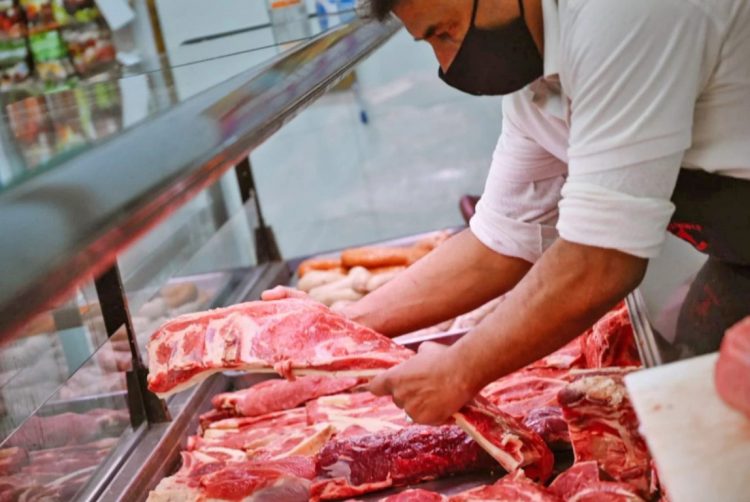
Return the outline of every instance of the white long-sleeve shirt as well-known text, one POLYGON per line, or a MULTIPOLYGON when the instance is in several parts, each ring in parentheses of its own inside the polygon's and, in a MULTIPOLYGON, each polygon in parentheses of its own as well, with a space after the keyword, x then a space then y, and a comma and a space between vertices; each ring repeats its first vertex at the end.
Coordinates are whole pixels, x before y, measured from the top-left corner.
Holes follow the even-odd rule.
MULTIPOLYGON (((503 100, 503 125, 483 194, 470 227, 479 240, 499 253, 535 262, 558 235, 571 242, 618 250, 647 259, 659 254, 674 207, 670 200, 681 166, 750 180, 750 0, 542 0, 545 38, 544 77, 503 100)), ((750 200, 747 208, 737 208, 750 214, 750 200)))

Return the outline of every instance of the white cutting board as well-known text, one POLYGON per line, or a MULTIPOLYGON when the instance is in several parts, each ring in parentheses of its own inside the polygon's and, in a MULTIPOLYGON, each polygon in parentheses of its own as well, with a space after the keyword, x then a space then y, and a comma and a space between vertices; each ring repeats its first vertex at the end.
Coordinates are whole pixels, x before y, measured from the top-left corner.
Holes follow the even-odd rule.
POLYGON ((714 388, 714 368, 718 355, 712 354, 635 373, 626 376, 626 383, 641 425, 641 431, 656 462, 662 484, 666 489, 671 502, 745 502, 750 501, 750 419, 724 404, 714 388))

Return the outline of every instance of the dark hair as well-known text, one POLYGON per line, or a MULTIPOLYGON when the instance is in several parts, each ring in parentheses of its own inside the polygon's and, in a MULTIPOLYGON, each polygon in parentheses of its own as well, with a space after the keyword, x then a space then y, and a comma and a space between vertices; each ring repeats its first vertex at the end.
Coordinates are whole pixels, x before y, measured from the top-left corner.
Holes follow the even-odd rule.
POLYGON ((381 21, 383 21, 388 18, 393 9, 400 0, 366 0, 365 3, 369 16, 381 21))

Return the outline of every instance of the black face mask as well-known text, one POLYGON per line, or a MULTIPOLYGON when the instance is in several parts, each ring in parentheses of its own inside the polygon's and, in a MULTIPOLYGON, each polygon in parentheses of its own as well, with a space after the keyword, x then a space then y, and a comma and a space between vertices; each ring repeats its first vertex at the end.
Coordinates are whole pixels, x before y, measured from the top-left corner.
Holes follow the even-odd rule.
POLYGON ((439 77, 450 86, 467 93, 475 95, 502 95, 514 92, 543 75, 543 59, 524 20, 523 0, 519 0, 521 16, 504 26, 490 29, 480 29, 475 26, 478 0, 474 0, 470 27, 455 58, 446 72, 439 70, 439 77))

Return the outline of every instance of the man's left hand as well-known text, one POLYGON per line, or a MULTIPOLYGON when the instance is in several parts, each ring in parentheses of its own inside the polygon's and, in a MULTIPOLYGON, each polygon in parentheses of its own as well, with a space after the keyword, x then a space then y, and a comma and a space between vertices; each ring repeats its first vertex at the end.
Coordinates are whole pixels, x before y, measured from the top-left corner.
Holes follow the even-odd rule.
POLYGON ((414 422, 431 425, 439 425, 444 423, 475 395, 466 378, 466 368, 457 361, 450 349, 442 345, 430 342, 426 342, 421 345, 417 354, 405 362, 379 375, 370 383, 369 390, 376 395, 391 395, 396 405, 403 409, 414 422))

